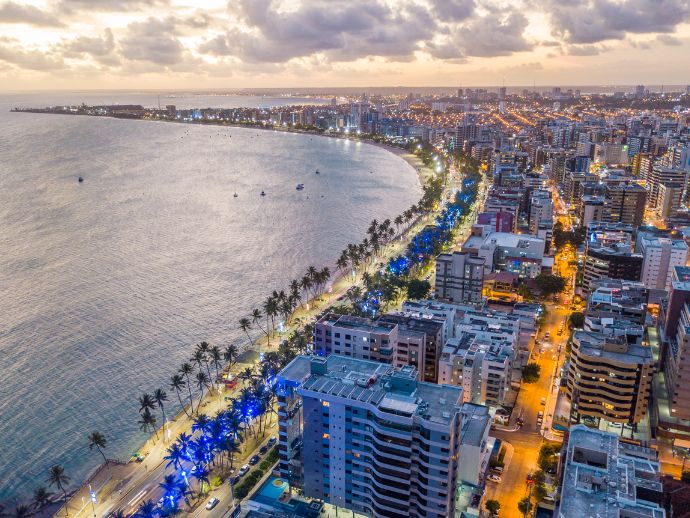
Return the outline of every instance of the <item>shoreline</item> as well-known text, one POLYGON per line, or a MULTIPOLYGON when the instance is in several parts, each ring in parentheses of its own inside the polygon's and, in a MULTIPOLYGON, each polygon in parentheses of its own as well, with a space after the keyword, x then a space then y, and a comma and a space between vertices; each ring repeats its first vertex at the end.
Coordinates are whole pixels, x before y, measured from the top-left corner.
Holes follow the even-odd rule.
MULTIPOLYGON (((136 462, 132 462, 132 458, 123 460, 108 457, 108 462, 102 462, 94 466, 72 491, 68 492, 68 507, 71 515, 75 516, 84 511, 84 507, 79 505, 80 497, 89 500, 87 485, 91 482, 101 502, 116 490, 122 484, 126 486, 140 478, 136 474, 141 472, 136 462), (113 484, 119 479, 121 484, 113 484), (100 483, 105 477, 106 483, 100 483)), ((315 135, 370 144, 385 150, 405 161, 415 171, 419 189, 436 173, 412 153, 403 148, 363 139, 298 130, 285 130, 266 127, 257 127, 227 124, 206 124, 228 126, 249 129, 273 130, 277 133, 297 133, 311 136, 315 135)), ((296 309, 291 319, 289 329, 300 328, 317 312, 323 311, 337 303, 337 299, 351 286, 360 282, 361 276, 354 282, 346 272, 334 270, 329 286, 332 293, 324 293, 317 302, 313 298, 308 301, 309 309, 305 311, 305 306, 296 309)), ((400 247, 404 248, 410 239, 419 229, 419 223, 427 220, 434 215, 421 218, 400 234, 391 248, 378 258, 378 262, 385 261, 400 252, 400 247)), ((168 419, 168 426, 171 439, 180 432, 171 430, 191 426, 191 420, 185 414, 184 410, 180 410, 177 414, 168 419)), ((238 345, 243 355, 268 348, 266 337, 259 336, 251 348, 243 339, 238 339, 238 345)), ((147 461, 150 453, 165 443, 161 440, 155 441, 154 432, 139 445, 136 451, 146 454, 147 461)), ((216 400, 216 394, 205 395, 200 404, 205 407, 216 400)), ((270 351, 289 333, 277 334, 272 340, 270 351)), ((58 505, 57 513, 64 510, 59 498, 52 506, 58 505)), ((147 466, 147 473, 161 464, 147 466)), ((175 121, 152 120, 158 122, 179 122, 175 121)), ((126 119, 149 121, 153 119, 126 119)), ((165 425, 156 431, 164 431, 165 425)))

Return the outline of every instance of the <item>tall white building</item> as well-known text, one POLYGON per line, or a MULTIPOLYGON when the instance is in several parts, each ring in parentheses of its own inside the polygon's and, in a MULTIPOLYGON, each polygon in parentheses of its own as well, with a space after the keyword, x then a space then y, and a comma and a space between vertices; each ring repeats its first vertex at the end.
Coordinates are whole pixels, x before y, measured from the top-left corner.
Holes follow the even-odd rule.
POLYGON ((482 298, 483 275, 485 259, 466 253, 455 252, 440 254, 436 259, 435 298, 452 302, 480 302, 482 298))
POLYGON ((641 280, 648 289, 669 290, 674 266, 685 266, 688 255, 688 247, 684 240, 679 240, 663 237, 648 236, 641 232, 638 238, 636 246, 643 257, 641 280))

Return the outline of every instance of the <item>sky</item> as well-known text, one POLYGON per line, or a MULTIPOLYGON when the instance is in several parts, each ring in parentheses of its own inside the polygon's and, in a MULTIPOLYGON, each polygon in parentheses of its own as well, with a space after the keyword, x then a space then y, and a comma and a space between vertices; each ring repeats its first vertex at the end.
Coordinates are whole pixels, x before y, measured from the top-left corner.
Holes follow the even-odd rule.
POLYGON ((251 88, 405 86, 482 86, 690 84, 690 0, 195 0, 0 0, 0 90, 12 91, 56 89, 230 89, 251 88))

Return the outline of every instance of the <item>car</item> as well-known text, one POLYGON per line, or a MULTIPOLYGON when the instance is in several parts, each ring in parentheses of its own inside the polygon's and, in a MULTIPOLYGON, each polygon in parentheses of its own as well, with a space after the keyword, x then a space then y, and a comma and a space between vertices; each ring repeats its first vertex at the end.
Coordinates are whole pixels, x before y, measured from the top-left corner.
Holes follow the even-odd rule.
POLYGON ((250 469, 249 465, 244 464, 240 469, 238 473, 238 476, 241 477, 245 475, 250 469))
POLYGON ((253 455, 249 461, 250 466, 251 465, 255 465, 259 463, 261 459, 259 455, 253 455))
POLYGON ((502 466, 497 466, 493 468, 492 467, 492 471, 494 471, 500 474, 501 473, 503 473, 504 469, 502 466))
POLYGON ((544 496, 543 500, 547 502, 553 502, 555 501, 554 497, 550 495, 545 495, 547 496, 544 496))
POLYGON ((540 404, 543 406, 545 406, 546 400, 545 396, 544 398, 543 396, 540 401, 540 404))
POLYGON ((491 474, 490 473, 487 477, 487 480, 495 483, 499 483, 501 481, 501 477, 497 475, 491 474))
POLYGON ((263 455, 266 454, 269 448, 268 445, 265 445, 261 447, 259 451, 259 454, 263 455))
POLYGON ((539 419, 543 418, 543 411, 539 411, 537 416, 539 419))
POLYGON ((240 481, 240 476, 238 475, 231 478, 230 479, 230 483, 233 487, 234 486, 240 481))
POLYGON ((276 437, 272 437, 268 440, 267 444, 270 448, 271 447, 275 445, 277 441, 276 437))
POLYGON ((207 502, 207 503, 205 507, 206 510, 211 510, 219 503, 219 499, 214 497, 207 502))

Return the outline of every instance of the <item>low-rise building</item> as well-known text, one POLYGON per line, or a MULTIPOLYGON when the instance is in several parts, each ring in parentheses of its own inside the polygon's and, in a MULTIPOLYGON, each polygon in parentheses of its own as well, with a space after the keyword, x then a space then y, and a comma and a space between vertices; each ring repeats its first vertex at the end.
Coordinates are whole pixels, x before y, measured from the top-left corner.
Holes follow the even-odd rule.
POLYGON ((660 479, 660 467, 656 454, 653 450, 621 441, 617 435, 589 428, 582 425, 571 426, 563 462, 564 470, 559 508, 556 517, 562 518, 665 518, 665 513, 662 503, 663 491, 660 479))

